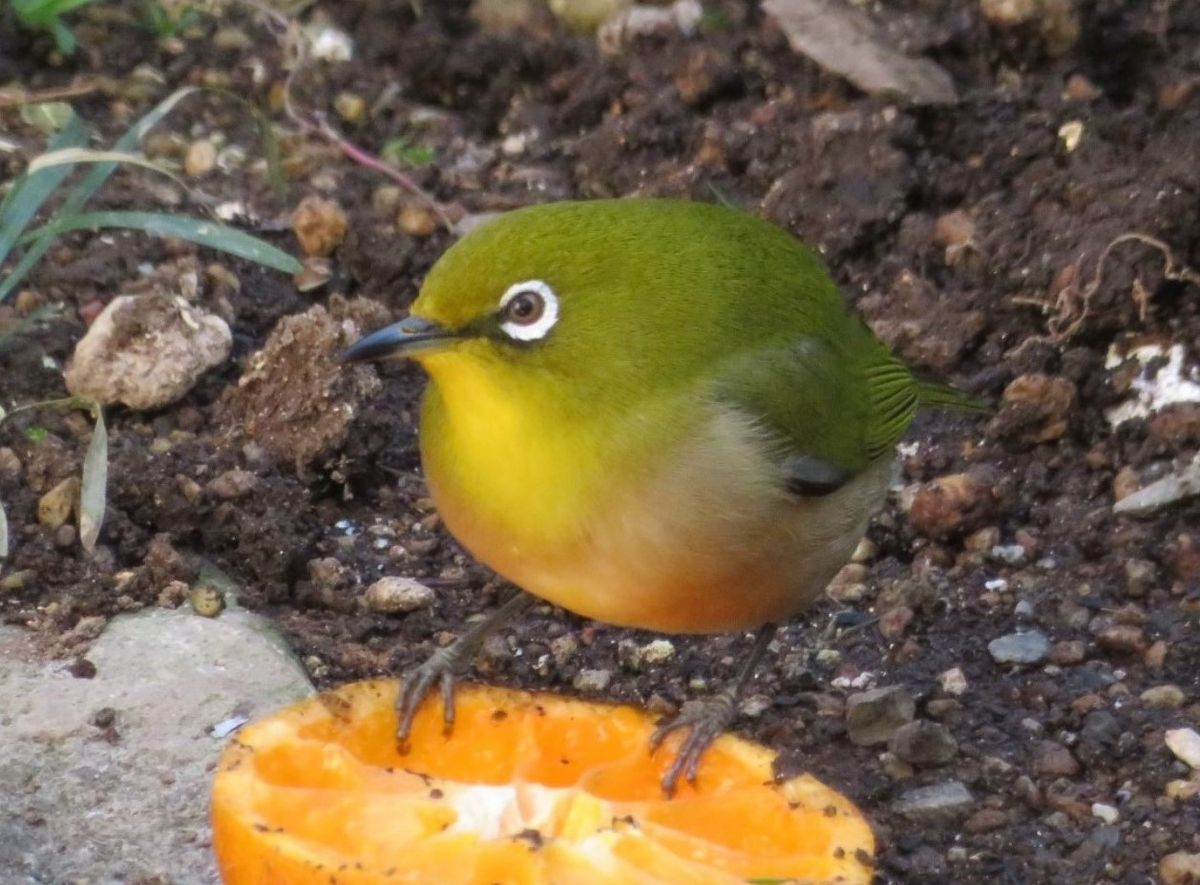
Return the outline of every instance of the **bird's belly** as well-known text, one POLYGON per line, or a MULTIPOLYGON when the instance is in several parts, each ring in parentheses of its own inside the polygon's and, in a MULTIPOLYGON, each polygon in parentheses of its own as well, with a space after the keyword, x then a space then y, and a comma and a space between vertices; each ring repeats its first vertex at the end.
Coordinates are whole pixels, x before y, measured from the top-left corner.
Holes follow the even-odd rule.
POLYGON ((525 590, 583 616, 610 623, 668 632, 702 633, 741 629, 788 618, 811 603, 852 553, 871 515, 882 501, 891 470, 885 458, 832 494, 803 500, 782 490, 758 433, 737 414, 720 413, 677 451, 666 453, 645 479, 595 502, 570 535, 539 538, 535 527, 482 518, 466 497, 439 481, 438 470, 427 471, 431 489, 448 528, 476 557, 525 590))

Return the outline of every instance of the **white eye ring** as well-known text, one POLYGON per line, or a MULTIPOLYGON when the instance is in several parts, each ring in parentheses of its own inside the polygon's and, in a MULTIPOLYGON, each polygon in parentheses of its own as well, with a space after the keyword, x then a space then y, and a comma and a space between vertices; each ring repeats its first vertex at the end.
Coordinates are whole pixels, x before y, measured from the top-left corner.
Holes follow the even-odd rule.
POLYGON ((511 338, 521 341, 535 341, 544 338, 559 320, 559 304, 558 299, 552 288, 545 282, 536 279, 519 282, 510 286, 499 301, 499 306, 502 316, 513 300, 522 295, 534 295, 540 300, 542 309, 540 315, 531 321, 523 323, 513 319, 502 321, 499 327, 511 338))

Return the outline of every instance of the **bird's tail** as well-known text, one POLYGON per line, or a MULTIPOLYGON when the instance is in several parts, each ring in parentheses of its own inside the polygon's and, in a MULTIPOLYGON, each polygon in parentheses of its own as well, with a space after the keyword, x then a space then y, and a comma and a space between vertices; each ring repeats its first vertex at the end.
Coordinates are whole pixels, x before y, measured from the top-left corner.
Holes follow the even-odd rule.
POLYGON ((992 414, 994 410, 993 406, 983 400, 971 396, 948 385, 935 381, 918 379, 916 383, 919 407, 960 411, 978 414, 992 414))

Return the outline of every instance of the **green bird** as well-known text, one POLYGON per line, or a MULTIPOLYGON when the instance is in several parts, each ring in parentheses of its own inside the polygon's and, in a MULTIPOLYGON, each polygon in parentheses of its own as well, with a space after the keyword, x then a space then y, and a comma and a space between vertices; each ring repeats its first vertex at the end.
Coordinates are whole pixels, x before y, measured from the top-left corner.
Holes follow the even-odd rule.
MULTIPOLYGON (((655 734, 654 746, 675 729, 688 732, 664 775, 664 789, 674 792, 682 775, 694 781, 704 750, 736 716, 737 701, 776 627, 814 602, 851 554, 887 493, 896 444, 922 406, 976 409, 975 402, 948 387, 916 379, 845 305, 820 258, 786 232, 749 214, 715 205, 657 198, 554 203, 513 211, 483 224, 450 248, 430 271, 408 317, 365 337, 346 351, 345 360, 415 358, 430 376, 421 412, 420 451, 431 494, 448 529, 474 556, 528 593, 600 622, 667 632, 706 633, 758 628, 758 638, 736 681, 713 697, 689 704, 655 734)), ((409 676, 398 702, 402 743, 421 699, 440 682, 448 727, 453 723, 453 679, 489 632, 533 599, 521 593, 409 676)))

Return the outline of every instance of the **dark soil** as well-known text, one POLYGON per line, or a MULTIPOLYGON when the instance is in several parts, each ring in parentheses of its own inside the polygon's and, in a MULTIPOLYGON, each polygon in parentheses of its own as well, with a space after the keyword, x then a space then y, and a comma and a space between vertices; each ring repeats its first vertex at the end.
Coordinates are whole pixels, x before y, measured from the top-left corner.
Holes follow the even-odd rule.
MULTIPOLYGON (((878 829, 880 882, 1146 883, 1166 853, 1200 850, 1200 799, 1168 796, 1167 783, 1190 777, 1163 744, 1164 729, 1200 725, 1200 503, 1184 503, 1138 520, 1113 514, 1114 496, 1187 462, 1200 444, 1200 406, 1183 404, 1111 428, 1104 411, 1128 396, 1131 374, 1105 368, 1108 348, 1129 338, 1183 344, 1191 367, 1200 353, 1200 287, 1167 276, 1162 253, 1141 242, 1118 245, 1098 273, 1097 260, 1114 237, 1135 231, 1165 242, 1177 266, 1200 267, 1200 4, 1082 1, 1080 38, 1062 47, 1031 23, 1007 30, 984 19, 976 0, 908 0, 887 4, 893 32, 954 75, 961 102, 926 110, 867 96, 791 51, 779 29, 752 4, 712 3, 698 33, 644 36, 615 56, 551 25, 517 36, 481 33, 462 3, 360 2, 316 4, 355 39, 354 61, 313 66, 296 81, 302 106, 328 109, 344 90, 362 96, 372 112, 346 134, 370 152, 400 136, 434 156, 412 175, 457 215, 570 197, 653 194, 726 201, 768 216, 819 248, 845 291, 878 332, 915 365, 994 401, 1021 375, 994 419, 933 415, 918 423, 902 461, 904 492, 895 495, 870 529, 871 550, 834 585, 829 602, 783 630, 754 687, 773 703, 737 727, 779 751, 781 772, 810 771, 855 799, 878 829), (901 685, 917 699, 918 717, 943 722, 959 745, 952 761, 913 769, 881 747, 858 747, 846 736, 845 697, 871 685, 901 685), (894 811, 894 801, 912 787, 954 780, 970 788, 972 807, 915 820, 894 811), (1025 627, 1041 629, 1053 643, 1047 661, 1025 667, 994 662, 987 642, 1025 627), (1182 706, 1155 706, 1142 691, 1169 683, 1182 689, 1182 706), (947 695, 939 675, 959 667, 968 687, 947 695), (1115 824, 1093 815, 1093 802, 1118 809, 1115 824)), ((274 192, 262 172, 253 121, 225 96, 193 96, 159 128, 187 142, 215 132, 250 152, 247 165, 196 182, 210 196, 244 203, 253 230, 298 254, 286 217, 303 196, 322 191, 350 218, 327 286, 303 295, 284 276, 191 247, 132 235, 66 237, 26 282, 32 294, 0 306, 0 328, 41 303, 62 309, 0 350, 0 405, 64 396, 60 368, 101 304, 136 287, 143 266, 199 269, 198 303, 230 320, 234 358, 205 377, 182 402, 153 414, 110 409, 110 504, 96 555, 84 556, 72 532, 38 525, 38 497, 79 470, 90 424, 76 414, 39 410, 0 425, 0 441, 21 463, 0 478, 14 549, 1 574, 25 573, 17 588, 0 590, 0 619, 36 629, 49 649, 70 653, 95 630, 92 618, 159 603, 164 586, 218 569, 236 584, 239 601, 274 618, 320 685, 404 671, 496 603, 505 588, 440 529, 423 490, 415 446, 415 408, 422 381, 414 368, 385 367, 382 383, 337 381, 320 369, 342 340, 335 318, 371 316, 343 299, 363 295, 399 315, 450 236, 437 227, 396 228, 397 201, 386 180, 311 137, 284 140, 286 191, 274 192), (406 615, 370 614, 360 602, 362 588, 384 573, 419 577, 439 592, 434 606, 406 615), (278 322, 320 304, 328 311, 303 346, 236 388, 278 322), (210 481, 235 468, 254 474, 241 490, 210 481), (316 421, 342 399, 352 408, 346 421, 316 421), (327 397, 314 412, 302 392, 309 383, 327 397), (204 270, 215 261, 235 272, 236 284, 204 270), (310 419, 321 443, 300 444, 310 419)), ((134 15, 100 14, 98 6, 75 26, 81 50, 65 62, 0 19, 0 77, 33 91, 93 79, 74 107, 108 140, 177 86, 222 83, 267 109, 285 76, 284 55, 266 31, 236 10, 176 39, 148 39, 134 15), (250 36, 245 48, 213 48, 218 27, 250 36)), ((609 670, 606 697, 667 710, 733 674, 747 637, 676 637, 671 661, 643 666, 631 650, 655 638, 540 608, 490 644, 475 669, 478 679, 571 692, 581 670, 609 670)), ((121 171, 99 196, 97 206, 161 209, 162 179, 121 171)), ((0 153, 6 175, 42 149, 41 137, 2 108, 0 126, 26 153, 0 153)))

